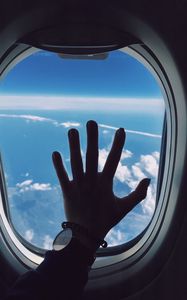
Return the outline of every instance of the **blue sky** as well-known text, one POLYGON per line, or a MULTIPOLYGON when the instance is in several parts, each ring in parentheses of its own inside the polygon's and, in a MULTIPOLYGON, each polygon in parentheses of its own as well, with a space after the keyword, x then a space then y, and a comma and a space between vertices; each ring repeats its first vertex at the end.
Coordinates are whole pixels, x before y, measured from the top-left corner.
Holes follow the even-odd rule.
POLYGON ((142 113, 153 113, 158 114, 163 111, 163 101, 160 89, 157 82, 148 69, 147 69, 138 61, 129 55, 121 51, 117 51, 111 52, 106 60, 94 60, 62 59, 56 54, 43 51, 39 51, 28 57, 15 66, 0 83, 0 109, 27 109, 38 110, 42 109, 51 110, 73 110, 82 111, 86 110, 93 111, 111 111, 115 112, 124 111, 136 111, 142 113))
POLYGON ((41 51, 36 53, 22 61, 13 69, 8 74, 5 81, 1 82, 0 90, 0 94, 24 95, 73 96, 104 97, 111 97, 142 98, 161 98, 160 90, 155 80, 149 71, 139 62, 126 53, 119 51, 111 52, 106 60, 86 60, 64 59, 60 58, 55 54, 48 52, 41 51))

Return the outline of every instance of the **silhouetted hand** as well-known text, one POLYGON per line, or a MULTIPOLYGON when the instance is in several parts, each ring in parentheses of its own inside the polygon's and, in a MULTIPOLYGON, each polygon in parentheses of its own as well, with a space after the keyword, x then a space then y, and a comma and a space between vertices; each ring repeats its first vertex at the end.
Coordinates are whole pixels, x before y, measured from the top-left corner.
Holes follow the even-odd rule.
POLYGON ((125 141, 125 131, 121 128, 116 131, 112 147, 102 172, 98 172, 98 128, 97 123, 93 121, 89 121, 87 124, 87 142, 86 165, 86 169, 84 173, 79 140, 79 132, 75 129, 70 129, 68 133, 70 149, 71 166, 72 170, 73 180, 69 180, 68 176, 63 164, 61 156, 58 152, 53 152, 53 161, 63 194, 66 217, 69 222, 73 222, 78 224, 89 230, 95 237, 103 239, 110 229, 115 225, 130 211, 142 200, 146 197, 147 191, 150 181, 148 178, 143 179, 138 185, 135 191, 122 198, 116 197, 113 192, 113 178, 118 165, 125 141))

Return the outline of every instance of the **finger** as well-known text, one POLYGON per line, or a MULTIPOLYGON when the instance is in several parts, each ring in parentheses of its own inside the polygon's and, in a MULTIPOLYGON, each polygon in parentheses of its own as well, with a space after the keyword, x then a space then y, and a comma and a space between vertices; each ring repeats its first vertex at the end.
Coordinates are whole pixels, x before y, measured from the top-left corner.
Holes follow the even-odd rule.
POLYGON ((94 121, 91 121, 87 122, 87 143, 86 162, 86 175, 93 180, 95 177, 96 179, 98 168, 98 126, 96 122, 94 121))
POLYGON ((118 200, 120 214, 121 214, 120 220, 121 219, 129 212, 139 203, 146 197, 148 188, 149 185, 151 180, 149 178, 145 178, 140 182, 139 183, 135 190, 127 196, 123 198, 118 200))
POLYGON ((103 170, 103 174, 108 177, 113 178, 114 175, 116 171, 118 164, 119 163, 122 151, 125 141, 125 132, 123 128, 121 128, 117 130, 114 138, 113 144, 107 159, 103 170))
POLYGON ((65 192, 68 190, 69 184, 69 179, 66 171, 64 167, 62 159, 60 153, 55 151, 54 153, 53 151, 52 158, 53 162, 59 182, 64 193, 65 192))
POLYGON ((81 154, 80 145, 79 134, 77 130, 75 129, 71 129, 68 133, 70 149, 70 154, 71 166, 73 178, 76 182, 80 183, 83 177, 83 166, 81 154))

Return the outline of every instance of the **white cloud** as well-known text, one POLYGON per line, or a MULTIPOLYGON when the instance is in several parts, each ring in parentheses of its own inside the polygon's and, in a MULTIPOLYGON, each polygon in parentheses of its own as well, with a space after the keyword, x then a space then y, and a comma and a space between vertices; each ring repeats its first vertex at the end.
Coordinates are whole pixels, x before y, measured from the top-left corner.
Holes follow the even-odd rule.
MULTIPOLYGON (((142 207, 143 212, 145 215, 152 216, 154 212, 155 208, 156 196, 156 186, 157 186, 155 181, 149 185, 146 198, 142 201, 140 203, 142 207)), ((141 179, 134 179, 134 177, 131 177, 131 179, 125 182, 131 189, 132 191, 135 190, 139 183, 141 179)), ((145 175, 144 178, 146 177, 145 175)))
POLYGON ((22 119, 26 121, 27 122, 46 122, 50 123, 55 126, 57 127, 62 126, 66 128, 73 127, 78 127, 82 124, 78 122, 73 122, 69 121, 65 122, 59 122, 53 119, 43 117, 35 115, 29 115, 11 114, 0 114, 0 118, 5 118, 18 119, 22 119))
POLYGON ((58 126, 64 126, 65 128, 74 127, 79 127, 81 124, 77 122, 73 122, 67 121, 68 122, 58 123, 57 127, 58 126))
POLYGON ((105 129, 103 130, 102 131, 103 134, 108 134, 109 132, 110 131, 105 129))
POLYGON ((111 229, 106 236, 106 241, 107 239, 108 246, 115 246, 121 244, 125 242, 125 237, 126 239, 125 233, 120 229, 116 229, 115 227, 111 229))
POLYGON ((154 151, 153 154, 152 152, 153 158, 154 156, 158 163, 160 158, 160 153, 158 151, 154 151))
POLYGON ((134 211, 132 211, 126 215, 124 219, 122 219, 120 223, 111 229, 106 236, 106 240, 109 246, 115 246, 130 241, 143 231, 148 224, 152 216, 153 215, 138 213, 134 211))
MULTIPOLYGON (((134 164, 129 168, 120 161, 117 168, 115 175, 115 179, 122 183, 126 183, 132 191, 135 190, 141 180, 149 176, 151 177, 151 183, 148 189, 147 196, 141 203, 144 214, 147 215, 152 216, 155 208, 156 193, 157 183, 157 179, 159 164, 159 152, 154 151, 150 154, 146 155, 140 155, 140 161, 134 164)), ((109 151, 104 148, 99 150, 99 170, 102 171, 109 153, 109 151)), ((130 157, 133 155, 131 151, 125 150, 123 156, 125 158, 130 157)))
POLYGON ((123 163, 119 162, 115 175, 115 176, 119 181, 125 183, 123 182, 128 182, 131 178, 131 172, 127 166, 121 164, 123 163))
POLYGON ((130 240, 134 237, 136 236, 143 231, 150 221, 152 215, 141 213, 139 213, 135 211, 130 211, 132 212, 128 213, 126 217, 122 220, 120 224, 119 224, 121 229, 128 233, 126 236, 127 239, 130 240))
POLYGON ((147 196, 141 203, 144 214, 146 214, 152 216, 155 209, 156 197, 156 184, 154 183, 155 184, 150 184, 149 188, 148 186, 147 196))
MULTIPOLYGON (((123 182, 128 181, 131 177, 131 173, 127 166, 121 164, 123 163, 119 162, 115 175, 115 176, 119 181, 123 182)), ((103 171, 102 170, 104 166, 109 153, 109 151, 104 148, 103 149, 99 149, 99 158, 98 163, 99 171, 103 171)), ((123 152, 123 159, 128 156, 131 155, 131 152, 127 150, 123 152)))
POLYGON ((28 115, 12 114, 0 114, 0 118, 11 118, 20 119, 24 119, 28 121, 41 122, 55 122, 52 119, 38 116, 34 115, 28 115))
POLYGON ((147 176, 143 173, 143 172, 140 166, 139 166, 140 164, 138 163, 136 164, 135 164, 131 167, 132 173, 135 177, 137 180, 141 180, 147 176))
POLYGON ((34 236, 34 232, 33 229, 28 229, 27 231, 26 229, 25 235, 25 239, 30 242, 32 241, 34 236))
POLYGON ((24 193, 22 192, 33 191, 47 191, 52 189, 51 184, 49 183, 33 183, 33 180, 26 180, 24 181, 16 184, 16 187, 19 188, 19 192, 24 193))
POLYGON ((47 250, 51 250, 52 248, 53 240, 49 235, 45 235, 43 239, 43 248, 47 250))
MULTIPOLYGON (((125 128, 125 132, 128 133, 136 134, 138 135, 142 135, 148 137, 159 138, 160 140, 162 136, 157 134, 154 134, 147 132, 138 131, 134 130, 130 130, 125 128)), ((103 124, 99 124, 100 127, 103 128, 111 129, 112 130, 116 130, 120 128, 108 125, 103 124)))
MULTIPOLYGON (((20 118, 32 121, 43 122, 52 122, 53 120, 49 118, 42 117, 33 115, 19 115, 19 119, 20 118)), ((16 116, 18 115, 13 115, 16 116)))
POLYGON ((132 175, 135 177, 136 180, 140 180, 146 177, 147 177, 147 174, 146 174, 147 172, 149 177, 150 176, 156 178, 157 178, 159 166, 159 152, 156 152, 156 151, 149 154, 140 156, 140 161, 131 166, 132 175))
POLYGON ((131 189, 134 190, 138 184, 140 180, 148 176, 152 177, 151 178, 151 184, 150 184, 148 189, 147 196, 141 203, 144 214, 150 215, 151 216, 153 214, 155 207, 156 198, 157 180, 159 164, 159 152, 155 151, 150 154, 146 155, 141 155, 140 157, 140 161, 134 164, 131 168, 131 174, 132 176, 130 180, 126 182, 131 189))
POLYGON ((31 185, 31 190, 42 191, 51 190, 51 186, 50 183, 35 183, 31 185))
POLYGON ((152 176, 155 177, 156 177, 158 173, 159 163, 158 165, 158 160, 159 159, 155 158, 155 154, 151 154, 149 155, 142 155, 140 156, 140 160, 139 164, 136 164, 139 166, 152 176))
POLYGON ((18 194, 17 189, 16 187, 12 187, 8 186, 7 193, 8 191, 8 198, 11 199, 16 195, 18 194))
POLYGON ((133 154, 132 152, 128 150, 124 150, 123 152, 122 150, 121 159, 122 160, 123 160, 127 158, 131 158, 133 154))
POLYGON ((109 151, 107 151, 104 147, 103 149, 99 149, 99 154, 98 165, 99 171, 103 171, 102 170, 104 166, 109 153, 109 151))
POLYGON ((116 130, 120 128, 108 125, 102 124, 99 123, 98 125, 100 126, 98 127, 110 129, 112 130, 116 130))
POLYGON ((34 181, 32 180, 26 180, 20 183, 18 183, 15 185, 19 188, 21 188, 31 185, 31 183, 34 181))
POLYGON ((148 132, 137 131, 125 129, 126 132, 129 133, 140 135, 146 136, 149 137, 157 138, 161 139, 162 136, 157 134, 148 133, 148 132))
POLYGON ((159 114, 163 114, 165 106, 163 98, 151 98, 147 99, 143 98, 130 98, 122 97, 124 98, 115 97, 117 98, 105 97, 86 97, 64 96, 57 96, 35 95, 31 96, 27 95, 0 95, 0 109, 32 109, 59 110, 57 109, 65 110, 69 110, 74 109, 81 111, 107 111, 117 111, 121 110, 128 111, 136 111, 140 113, 143 111, 146 112, 154 112, 159 114))

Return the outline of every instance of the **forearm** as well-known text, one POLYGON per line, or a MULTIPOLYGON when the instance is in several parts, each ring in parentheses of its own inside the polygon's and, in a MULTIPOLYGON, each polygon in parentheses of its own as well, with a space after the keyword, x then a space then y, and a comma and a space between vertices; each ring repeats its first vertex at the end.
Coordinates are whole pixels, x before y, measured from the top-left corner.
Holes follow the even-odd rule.
POLYGON ((48 251, 45 258, 43 262, 35 271, 31 271, 20 277, 14 286, 10 291, 8 296, 7 296, 6 300, 20 300, 25 299, 29 300, 54 299, 57 297, 61 299, 79 299, 87 282, 90 260, 92 263, 92 254, 83 246, 77 241, 72 241, 64 250, 58 251, 48 251))

